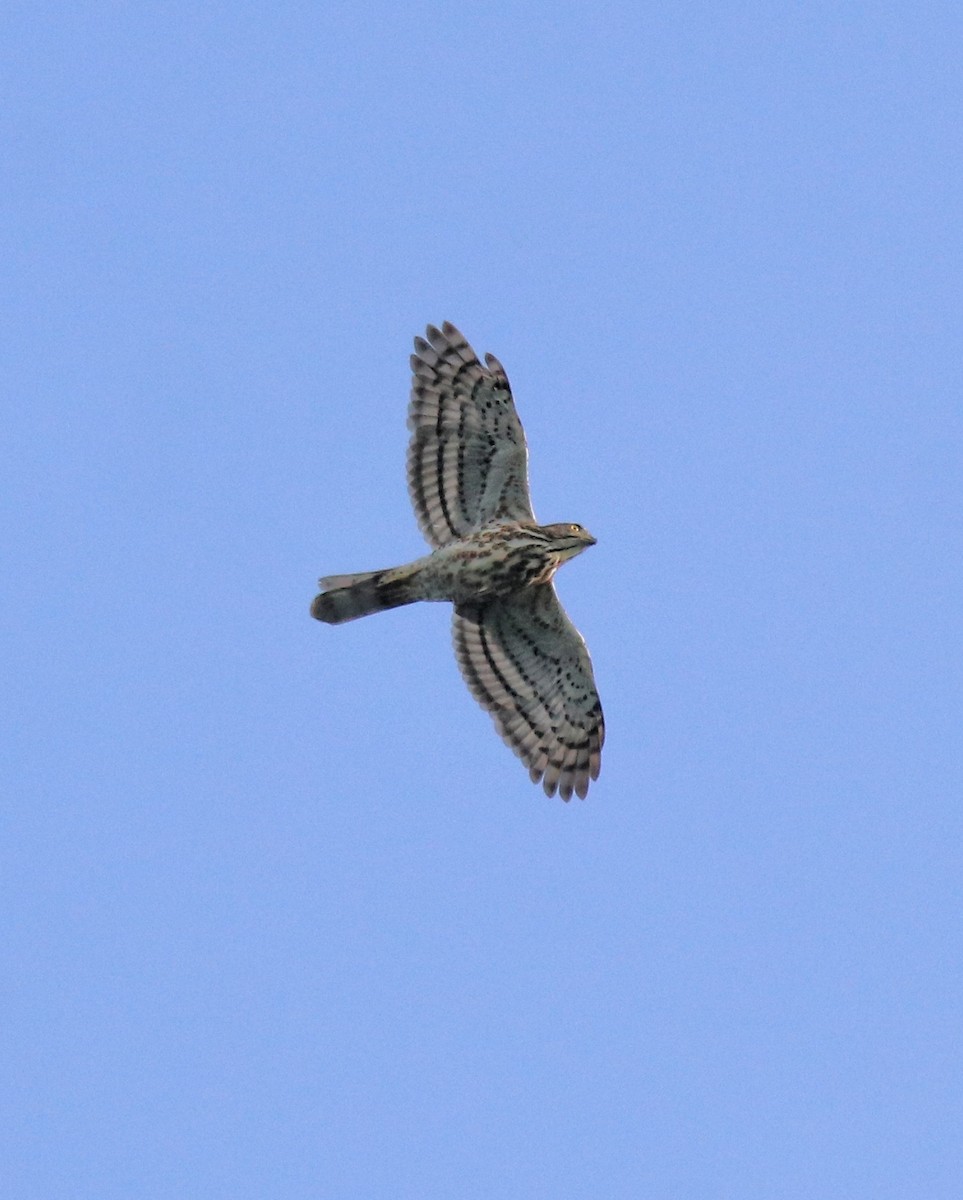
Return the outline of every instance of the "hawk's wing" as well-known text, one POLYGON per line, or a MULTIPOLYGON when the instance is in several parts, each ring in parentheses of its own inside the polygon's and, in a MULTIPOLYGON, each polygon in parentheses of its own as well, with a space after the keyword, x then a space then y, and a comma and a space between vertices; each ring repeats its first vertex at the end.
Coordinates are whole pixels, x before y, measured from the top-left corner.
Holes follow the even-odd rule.
POLYGON ((455 610, 453 632, 456 655, 462 673, 476 699, 491 713, 499 734, 529 768, 533 782, 543 778, 543 788, 549 796, 558 791, 566 801, 574 792, 584 799, 591 779, 598 778, 604 734, 603 716, 588 652, 582 637, 566 615, 550 582, 527 588, 486 605, 460 605, 455 610))
POLYGON ((429 544, 436 547, 458 538, 493 519, 534 520, 528 489, 526 442, 503 367, 493 355, 487 355, 484 368, 462 334, 447 321, 440 330, 428 325, 427 340, 415 337, 415 353, 411 358, 413 376, 408 421, 411 432, 407 463, 408 487, 420 527, 429 544))

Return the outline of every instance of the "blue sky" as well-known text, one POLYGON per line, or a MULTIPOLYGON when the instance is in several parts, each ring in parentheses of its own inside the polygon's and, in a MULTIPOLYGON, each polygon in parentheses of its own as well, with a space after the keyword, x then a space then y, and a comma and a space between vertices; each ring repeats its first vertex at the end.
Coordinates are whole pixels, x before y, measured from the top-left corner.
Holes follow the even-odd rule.
POLYGON ((273 5, 7 5, 2 19, 4 480, 4 728, 1 1191, 14 1198, 540 1198, 737 1197, 741 1200, 939 1200, 963 1195, 960 462, 963 139, 960 7, 948 4, 273 5), (561 803, 532 786, 457 676, 445 606, 415 606, 335 629, 307 617, 317 575, 392 565, 424 552, 403 482, 411 336, 447 318, 505 363, 528 434, 536 515, 588 525, 599 544, 560 573, 558 590, 590 645, 609 726, 602 775, 585 802, 561 803))

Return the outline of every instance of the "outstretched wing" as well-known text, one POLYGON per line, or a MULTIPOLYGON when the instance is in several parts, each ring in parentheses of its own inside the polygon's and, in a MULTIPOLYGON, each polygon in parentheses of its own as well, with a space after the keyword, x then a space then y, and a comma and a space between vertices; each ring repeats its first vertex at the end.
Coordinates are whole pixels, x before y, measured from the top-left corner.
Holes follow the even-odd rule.
POLYGON ((534 520, 528 489, 526 442, 503 367, 493 355, 487 355, 485 369, 462 334, 447 321, 440 330, 428 325, 427 340, 415 337, 415 353, 411 358, 413 376, 408 421, 411 432, 407 463, 409 491, 422 534, 436 548, 494 519, 534 520))
POLYGON ((529 768, 533 782, 542 779, 545 792, 552 796, 557 789, 565 801, 574 793, 584 799, 591 779, 598 778, 604 734, 603 716, 585 641, 565 614, 551 582, 527 588, 486 605, 464 605, 456 607, 453 630, 455 650, 460 669, 475 698, 490 712, 500 735, 529 768))

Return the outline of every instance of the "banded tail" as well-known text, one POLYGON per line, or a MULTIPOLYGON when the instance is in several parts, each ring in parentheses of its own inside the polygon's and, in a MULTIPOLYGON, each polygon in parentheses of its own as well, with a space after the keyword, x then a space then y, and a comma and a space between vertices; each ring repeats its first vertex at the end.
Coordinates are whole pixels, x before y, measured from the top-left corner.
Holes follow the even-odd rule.
POLYGON ((310 610, 313 617, 326 623, 337 624, 353 620, 369 614, 409 604, 421 598, 414 583, 417 567, 401 567, 377 571, 331 576, 320 579, 319 584, 323 591, 314 599, 310 610))

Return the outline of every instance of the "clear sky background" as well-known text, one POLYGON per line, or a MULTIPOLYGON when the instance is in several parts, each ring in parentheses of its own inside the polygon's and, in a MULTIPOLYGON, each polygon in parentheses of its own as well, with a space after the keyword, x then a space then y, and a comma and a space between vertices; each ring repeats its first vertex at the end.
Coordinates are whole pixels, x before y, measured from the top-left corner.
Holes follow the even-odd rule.
POLYGON ((2 21, 3 669, 0 1193, 12 1200, 523 1198, 731 1197, 735 1200, 957 1200, 963 1193, 963 714, 961 680, 963 12, 957 3, 189 4, 5 4, 2 21), (567 805, 535 788, 460 680, 449 645, 448 607, 421 605, 333 629, 307 617, 317 575, 392 565, 424 552, 403 482, 410 338, 446 318, 505 363, 528 434, 536 515, 588 525, 599 544, 562 571, 558 589, 590 646, 609 725, 602 774, 586 801, 567 805))

